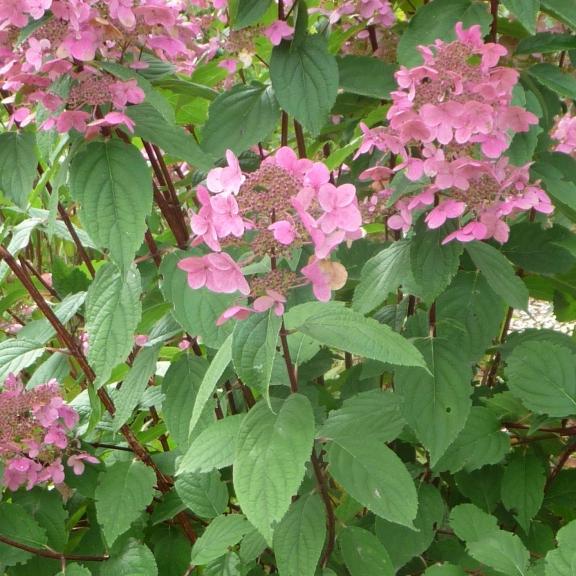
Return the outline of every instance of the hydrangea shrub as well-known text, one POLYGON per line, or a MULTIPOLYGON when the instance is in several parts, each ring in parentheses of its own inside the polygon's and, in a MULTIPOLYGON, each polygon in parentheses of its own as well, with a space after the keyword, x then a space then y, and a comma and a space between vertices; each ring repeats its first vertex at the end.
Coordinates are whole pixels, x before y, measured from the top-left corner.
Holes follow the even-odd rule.
POLYGON ((576 565, 576 346, 572 332, 576 316, 576 4, 559 0, 0 0, 0 574, 52 576, 342 576, 443 575, 568 576, 576 565), (550 328, 517 330, 515 311, 527 311, 530 299, 549 302, 559 323, 550 328))

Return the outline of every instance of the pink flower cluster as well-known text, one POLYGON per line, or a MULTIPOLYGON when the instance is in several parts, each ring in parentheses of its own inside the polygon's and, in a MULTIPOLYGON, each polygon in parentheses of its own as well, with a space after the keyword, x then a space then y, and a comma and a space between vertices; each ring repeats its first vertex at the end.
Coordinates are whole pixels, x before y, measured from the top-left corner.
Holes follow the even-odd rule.
POLYGON ((374 24, 386 27, 392 26, 396 20, 394 13, 389 0, 348 0, 338 3, 336 9, 327 10, 331 23, 337 22, 343 17, 351 17, 365 21, 368 24, 374 24))
POLYGON ((555 151, 571 155, 576 151, 576 116, 574 116, 570 113, 567 113, 557 120, 551 134, 552 139, 556 140, 557 144, 554 148, 555 151))
POLYGON ((202 43, 213 14, 192 14, 191 6, 207 7, 202 0, 187 2, 180 0, 0 0, 0 83, 4 98, 9 94, 16 104, 10 121, 23 126, 37 120, 42 128, 66 132, 73 129, 91 136, 106 127, 122 125, 131 131, 134 124, 124 112, 126 105, 142 103, 145 95, 134 80, 121 80, 108 73, 101 63, 106 60, 139 70, 148 66, 142 56, 150 55, 173 64, 180 70, 191 72, 200 60, 214 55, 213 47, 202 43), (23 29, 31 26, 31 31, 24 34, 23 29))
POLYGON ((219 324, 231 318, 244 318, 253 312, 261 312, 271 308, 280 316, 283 312, 287 291, 293 286, 311 283, 316 298, 322 301, 330 300, 332 290, 341 288, 347 280, 346 271, 342 265, 330 260, 330 256, 340 244, 362 237, 362 217, 357 201, 355 188, 352 184, 334 185, 329 170, 323 163, 299 158, 289 147, 282 147, 273 155, 266 157, 258 170, 247 175, 243 174, 237 159, 231 151, 227 151, 227 166, 213 169, 207 174, 206 187, 199 186, 197 192, 200 209, 190 215, 191 227, 195 237, 192 245, 204 244, 212 251, 204 256, 189 257, 180 261, 179 267, 188 273, 188 284, 194 289, 205 287, 214 292, 223 293, 238 293, 251 298, 252 307, 241 304, 233 306, 221 316, 219 324), (263 276, 254 276, 248 282, 239 264, 222 248, 224 244, 233 246, 247 242, 251 249, 251 259, 269 257, 272 269, 263 276), (300 278, 280 261, 291 256, 294 248, 299 248, 306 244, 312 245, 314 252, 307 265, 302 268, 300 278))
POLYGON ((456 27, 457 40, 449 43, 438 40, 432 47, 420 47, 424 63, 414 68, 403 67, 395 74, 399 90, 392 93, 393 103, 387 114, 389 126, 370 129, 362 123, 363 141, 356 155, 379 150, 402 160, 386 176, 379 165, 366 171, 361 178, 378 182, 378 194, 369 201, 372 205, 389 200, 392 193, 387 180, 401 170, 410 181, 425 181, 421 192, 413 196, 405 196, 394 202, 395 213, 388 218, 388 227, 405 232, 411 227, 415 212, 427 212, 426 223, 432 229, 440 227, 449 219, 459 219, 460 228, 445 238, 445 243, 455 239, 464 242, 493 238, 502 243, 508 240, 509 228, 506 219, 520 212, 533 210, 548 214, 553 210, 550 200, 538 184, 529 182, 529 165, 518 167, 511 165, 503 154, 509 146, 513 133, 526 131, 538 121, 537 117, 523 108, 512 105, 512 91, 518 80, 518 72, 510 68, 498 66, 499 59, 508 52, 502 45, 483 42, 480 26, 465 30, 460 22, 456 27))
POLYGON ((86 453, 70 450, 68 434, 78 422, 78 413, 65 403, 60 395, 58 383, 54 380, 30 390, 25 390, 20 379, 12 374, 5 380, 4 389, 0 394, 0 458, 4 464, 3 482, 7 488, 14 491, 24 485, 29 491, 36 485, 48 482, 60 485, 64 480, 63 457, 67 456, 67 463, 77 475, 83 474, 84 462, 97 463, 98 459, 86 453))

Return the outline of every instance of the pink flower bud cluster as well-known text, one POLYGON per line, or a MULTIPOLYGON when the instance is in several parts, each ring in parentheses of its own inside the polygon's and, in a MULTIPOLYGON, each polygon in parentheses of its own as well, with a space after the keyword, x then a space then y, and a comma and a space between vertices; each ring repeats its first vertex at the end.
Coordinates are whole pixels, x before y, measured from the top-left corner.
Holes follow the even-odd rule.
POLYGON ((67 457, 66 463, 78 476, 84 472, 84 462, 97 463, 97 459, 89 454, 72 450, 69 444, 69 434, 78 421, 78 413, 65 403, 60 395, 58 383, 54 380, 30 390, 25 390, 20 379, 12 374, 5 380, 4 389, 0 394, 0 460, 4 463, 3 483, 9 489, 14 491, 24 485, 29 491, 36 485, 48 482, 60 485, 64 480, 64 470, 63 459, 67 457))
POLYGON ((173 64, 180 70, 191 72, 199 60, 205 58, 208 50, 213 56, 212 47, 203 44, 208 23, 214 16, 212 6, 210 15, 190 12, 199 3, 180 0, 0 0, 0 84, 5 99, 8 94, 16 102, 10 122, 25 125, 37 120, 42 128, 66 132, 73 129, 91 136, 104 127, 123 125, 130 131, 134 124, 124 112, 126 105, 142 103, 145 95, 134 80, 122 81, 107 73, 101 65, 102 61, 121 63, 137 70, 149 66, 142 56, 148 54, 173 64))
POLYGON ((576 117, 571 113, 567 113, 557 120, 551 134, 551 138, 557 141, 557 144, 554 148, 555 151, 567 154, 572 155, 576 152, 576 117))
POLYGON ((214 292, 223 293, 239 293, 251 299, 252 307, 242 304, 236 305, 222 314, 219 324, 231 318, 244 318, 253 312, 261 312, 272 308, 277 315, 283 314, 287 291, 293 286, 309 282, 317 299, 324 301, 330 300, 332 290, 341 288, 347 280, 346 271, 342 265, 330 260, 330 256, 340 244, 362 237, 362 217, 358 204, 355 187, 351 184, 333 185, 329 171, 325 164, 307 159, 299 159, 289 147, 282 147, 273 155, 265 159, 258 170, 247 175, 243 174, 237 159, 231 151, 227 151, 227 166, 213 169, 207 174, 206 187, 199 186, 196 194, 201 208, 191 214, 191 226, 194 236, 193 245, 204 244, 212 251, 204 256, 189 257, 180 261, 179 267, 188 273, 188 284, 194 289, 205 287, 214 292), (246 278, 239 263, 223 250, 224 245, 249 244, 253 258, 269 257, 273 268, 266 275, 246 278), (293 249, 306 244, 313 245, 314 254, 299 276, 280 265, 280 259, 291 257, 293 249))
MULTIPOLYGON (((461 227, 446 238, 445 243, 455 239, 464 242, 493 238, 502 243, 507 241, 509 233, 507 219, 520 212, 533 210, 548 214, 553 210, 550 200, 538 184, 529 182, 529 165, 518 167, 511 165, 503 154, 509 147, 513 133, 529 131, 530 126, 538 123, 537 117, 521 107, 512 105, 512 92, 518 80, 518 72, 512 68, 498 66, 499 59, 507 53, 506 48, 496 43, 484 43, 479 25, 465 30, 460 22, 456 27, 456 40, 449 43, 439 40, 431 47, 419 47, 424 61, 422 65, 412 68, 403 67, 395 74, 399 90, 392 93, 392 104, 387 115, 389 126, 370 129, 362 123, 363 139, 357 155, 370 152, 375 149, 401 159, 389 176, 401 170, 409 180, 415 182, 426 179, 420 194, 400 198, 394 205, 396 213, 388 218, 388 227, 406 232, 411 226, 416 212, 427 212, 426 223, 431 230, 440 227, 449 219, 457 219, 461 227)), ((364 179, 383 180, 382 173, 371 168, 362 175, 364 179)), ((372 204, 391 196, 392 190, 384 183, 384 188, 372 204)))

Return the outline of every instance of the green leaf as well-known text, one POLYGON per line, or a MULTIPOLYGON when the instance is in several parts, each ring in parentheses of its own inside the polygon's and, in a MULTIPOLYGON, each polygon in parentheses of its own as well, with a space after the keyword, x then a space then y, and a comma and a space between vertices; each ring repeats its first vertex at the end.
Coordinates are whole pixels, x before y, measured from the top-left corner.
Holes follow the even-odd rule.
POLYGON ((209 117, 203 129, 203 135, 202 148, 216 157, 221 157, 228 148, 238 155, 255 144, 266 139, 274 130, 280 113, 274 94, 270 86, 255 83, 248 85, 240 84, 221 94, 211 104, 209 110, 209 117))
POLYGON ((136 266, 123 275, 112 263, 100 267, 87 293, 85 306, 86 312, 86 328, 89 346, 88 359, 97 376, 96 385, 105 383, 112 373, 114 367, 125 360, 132 350, 134 333, 141 317, 141 304, 140 300, 141 286, 140 275, 136 266))
POLYGON ((456 484, 460 492, 474 504, 487 512, 493 512, 496 507, 500 502, 501 498, 501 486, 502 468, 498 466, 484 466, 483 468, 469 473, 462 471, 455 475, 456 484))
POLYGON ((569 34, 559 34, 548 32, 541 32, 523 39, 519 43, 514 53, 519 54, 547 53, 565 50, 572 50, 576 49, 576 36, 569 34))
POLYGON ((306 36, 296 47, 285 41, 273 49, 270 65, 270 76, 277 99, 283 109, 291 115, 313 134, 317 135, 326 121, 329 113, 336 100, 339 80, 338 67, 335 57, 329 53, 324 38, 318 36, 306 36))
POLYGON ((208 472, 214 469, 220 469, 233 464, 236 447, 236 439, 244 414, 236 414, 212 423, 199 434, 191 443, 187 451, 180 461, 177 474, 182 474, 188 472, 208 472))
POLYGON ((541 8, 558 19, 564 22, 574 29, 576 29, 576 10, 573 4, 564 0, 541 0, 541 8))
POLYGON ((513 512, 524 531, 528 533, 532 519, 536 516, 543 502, 546 479, 545 469, 540 459, 529 452, 515 452, 506 465, 502 480, 501 491, 503 504, 508 510, 513 512))
POLYGON ((264 551, 267 547, 267 543, 259 531, 254 528, 252 528, 244 537, 240 546, 239 555, 243 563, 247 563, 257 559, 264 551))
POLYGON ((273 308, 264 313, 252 315, 247 320, 237 323, 233 333, 232 346, 232 360, 236 371, 241 380, 248 386, 256 390, 266 397, 268 396, 268 389, 272 375, 277 350, 277 346, 282 319, 274 313, 273 308))
POLYGON ((429 484, 422 484, 418 491, 418 513, 414 523, 414 529, 394 524, 380 518, 376 518, 375 527, 375 533, 387 550, 395 570, 398 570, 413 558, 427 550, 435 537, 435 527, 441 525, 444 519, 445 507, 441 496, 438 490, 429 484))
POLYGON ((362 528, 354 526, 349 526, 340 531, 338 538, 339 546, 346 566, 352 576, 393 576, 395 573, 391 560, 386 550, 379 540, 370 532, 362 528))
POLYGON ((387 363, 398 365, 416 366, 427 367, 421 354, 412 343, 388 327, 349 309, 343 308, 337 311, 333 310, 326 310, 308 317, 297 329, 301 332, 313 338, 322 344, 357 355, 387 363))
POLYGON ((480 540, 490 535, 499 530, 497 518, 485 512, 472 504, 461 504, 454 507, 450 514, 449 523, 457 537, 466 542, 472 542, 480 540))
POLYGON ((216 518, 211 522, 206 530, 196 542, 192 548, 191 563, 198 565, 204 565, 222 556, 227 552, 228 548, 237 544, 250 529, 250 524, 242 514, 231 514, 225 516, 223 515, 216 518))
POLYGON ((47 537, 46 530, 40 526, 38 522, 21 505, 4 502, 0 504, 0 535, 27 546, 38 548, 43 548, 47 543, 47 537))
POLYGON ((486 281, 479 273, 471 272, 460 272, 446 291, 439 296, 436 303, 436 309, 437 333, 438 337, 458 342, 463 352, 467 355, 469 359, 475 361, 483 356, 485 352, 499 332, 505 313, 505 306, 503 301, 495 294, 486 281))
POLYGON ((27 132, 5 132, 0 135, 0 189, 6 197, 22 208, 26 207, 30 193, 32 192, 34 181, 37 176, 37 166, 38 162, 35 151, 35 137, 33 133, 27 132))
POLYGON ((442 564, 437 564, 430 566, 425 570, 424 575, 427 576, 465 576, 466 573, 462 567, 447 563, 442 564))
POLYGON ((338 438, 331 442, 328 453, 329 471, 336 481, 357 501, 378 516, 395 523, 411 527, 416 516, 418 504, 416 489, 409 473, 402 461, 384 443, 372 438, 355 437, 355 438, 338 438))
POLYGON ((536 31, 536 26, 537 18, 540 6, 540 0, 502 0, 502 3, 519 22, 533 35, 536 31))
POLYGON ((231 305, 235 298, 233 294, 214 293, 205 288, 199 289, 191 289, 187 282, 187 276, 185 272, 177 268, 178 261, 193 254, 179 251, 164 257, 159 271, 163 275, 162 291, 167 301, 174 305, 174 317, 184 329, 188 333, 201 336, 205 345, 217 349, 221 346, 226 338, 233 330, 234 322, 228 322, 221 326, 217 326, 216 322, 220 315, 231 305))
POLYGON ((464 468, 468 471, 476 470, 486 465, 495 464, 501 461, 509 450, 510 442, 508 435, 501 431, 500 423, 488 409, 481 407, 472 407, 469 418, 463 430, 436 465, 435 470, 440 472, 447 470, 456 472, 464 468))
POLYGON ((145 545, 132 538, 120 541, 112 550, 108 561, 101 563, 99 576, 158 576, 158 571, 155 559, 149 548, 145 545))
POLYGON ((95 494, 97 516, 107 542, 111 547, 118 537, 129 529, 131 525, 140 515, 153 499, 156 478, 154 472, 142 462, 134 460, 135 461, 119 461, 114 463, 100 475, 95 494))
POLYGON ((525 576, 529 564, 530 554, 518 536, 509 532, 499 530, 490 534, 479 540, 467 544, 467 549, 470 555, 476 560, 486 565, 503 574, 511 576, 525 576))
POLYGON ((311 454, 314 436, 314 418, 311 406, 307 398, 298 394, 292 394, 281 406, 275 415, 264 402, 255 405, 248 413, 241 424, 237 440, 237 449, 233 471, 234 488, 242 510, 253 525, 257 528, 270 544, 272 540, 272 534, 276 524, 282 520, 290 505, 292 496, 296 493, 304 477, 305 465, 311 454))
POLYGON ((17 504, 23 507, 46 532, 48 545, 55 550, 64 550, 68 539, 68 531, 65 525, 68 517, 68 514, 64 507, 61 494, 54 490, 49 491, 43 488, 36 487, 30 491, 19 491, 13 495, 13 501, 17 504))
POLYGON ((203 378, 195 400, 189 425, 189 432, 193 431, 203 412, 207 403, 212 395, 216 386, 232 359, 232 336, 229 336, 224 342, 210 364, 203 378))
POLYGON ((328 418, 318 432, 316 437, 326 439, 335 439, 345 437, 373 437, 383 442, 388 442, 395 439, 403 429, 405 423, 400 411, 400 397, 391 391, 384 392, 380 390, 371 390, 353 396, 345 401, 342 408, 338 410, 331 411, 328 418))
POLYGON ((174 531, 170 531, 163 537, 154 543, 154 554, 158 567, 159 574, 163 576, 181 576, 186 573, 190 565, 191 545, 187 537, 174 531))
POLYGON ((576 414, 576 366, 574 354, 566 348, 547 342, 524 342, 516 347, 508 358, 506 372, 509 390, 521 400, 526 407, 538 413, 559 417, 563 417, 576 414))
POLYGON ((253 24, 259 20, 265 14, 272 2, 272 0, 237 0, 237 6, 232 25, 233 30, 238 30, 244 28, 253 24))
POLYGON ((44 348, 36 342, 22 339, 10 338, 0 343, 0 381, 3 382, 10 373, 16 374, 27 368, 37 360, 44 353, 44 348))
POLYGON ((235 552, 229 552, 205 566, 203 572, 203 576, 243 576, 245 573, 245 567, 243 567, 242 562, 235 552))
POLYGON ((170 122, 158 111, 151 105, 147 103, 127 107, 125 112, 135 123, 134 131, 135 135, 158 146, 167 153, 190 164, 191 166, 206 170, 212 167, 213 161, 200 147, 192 135, 179 126, 170 122))
POLYGON ((555 92, 561 97, 576 98, 576 79, 569 75, 561 71, 558 67, 551 64, 543 63, 535 65, 528 69, 528 73, 541 84, 555 92))
POLYGON ((421 442, 430 453, 430 462, 433 467, 463 428, 467 420, 472 403, 470 398, 472 391, 471 381, 472 375, 470 366, 460 348, 450 341, 435 339, 424 339, 416 343, 430 367, 431 375, 420 368, 401 368, 396 371, 395 390, 403 401, 401 407, 402 414, 421 442))
POLYGON ((575 574, 576 560, 576 519, 561 528, 556 535, 557 548, 546 555, 545 564, 545 572, 546 576, 572 576, 575 574))
POLYGON ((484 276, 493 290, 497 294, 508 304, 512 307, 524 310, 528 309, 528 289, 520 277, 515 274, 513 266, 500 251, 488 244, 483 242, 473 242, 466 245, 466 249, 476 266, 484 276))
POLYGON ((568 273, 576 262, 575 258, 568 250, 561 246, 561 242, 571 237, 570 232, 561 226, 555 226, 545 229, 537 224, 526 222, 511 226, 510 238, 501 251, 512 262, 526 271, 544 274, 568 273))
POLYGON ((199 517, 204 518, 215 518, 221 514, 226 510, 228 502, 228 490, 225 483, 221 479, 219 471, 212 471, 208 473, 189 473, 179 475, 176 481, 175 486, 176 491, 186 506, 199 517))
MULTIPOLYGON (((164 418, 168 429, 177 446, 182 450, 187 449, 191 433, 196 424, 191 428, 191 420, 194 407, 202 381, 205 376, 208 366, 205 359, 185 354, 172 363, 165 375, 162 384, 162 390, 165 395, 163 406, 164 418)), ((207 420, 210 415, 205 413, 211 408, 204 409, 206 402, 198 414, 197 422, 201 416, 207 420)))
POLYGON ((317 494, 310 494, 301 497, 291 505, 289 510, 275 530, 273 548, 277 563, 279 573, 283 576, 314 576, 326 537, 325 509, 321 499, 317 494))
POLYGON ((67 563, 66 565, 65 572, 59 572, 56 576, 91 576, 91 573, 89 569, 79 564, 73 563, 67 563))
POLYGON ((70 166, 70 190, 73 197, 79 204, 79 214, 81 222, 90 236, 99 247, 109 250, 111 258, 125 271, 129 268, 136 252, 143 242, 146 228, 146 217, 150 214, 152 207, 152 181, 150 170, 138 149, 119 140, 113 139, 104 142, 96 141, 83 146, 73 159, 70 166))
POLYGON ((410 258, 411 244, 407 239, 395 242, 367 261, 362 269, 359 283, 354 291, 353 308, 362 313, 369 313, 385 301, 390 293, 396 291, 403 283, 414 284, 411 274, 410 258))
POLYGON ((412 67, 421 63, 422 59, 417 50, 417 46, 433 44, 436 39, 450 41, 455 39, 454 27, 457 22, 462 22, 465 28, 475 24, 480 24, 485 35, 488 31, 491 22, 491 18, 486 8, 481 4, 477 4, 467 0, 435 0, 425 5, 421 6, 414 17, 412 17, 400 40, 397 51, 399 63, 408 67, 412 67))
POLYGON ((427 302, 431 302, 447 287, 458 270, 461 254, 463 250, 462 244, 458 242, 451 242, 442 246, 443 239, 456 227, 452 224, 447 224, 435 230, 429 230, 422 217, 416 225, 416 234, 410 242, 410 262, 412 275, 418 287, 414 294, 427 302))
POLYGON ((141 350, 137 356, 132 367, 124 379, 119 392, 114 398, 116 409, 113 425, 115 431, 118 431, 122 426, 130 417, 133 410, 137 407, 145 392, 150 378, 154 375, 159 351, 159 347, 149 347, 141 350))
POLYGON ((390 99, 390 92, 396 90, 397 86, 395 81, 394 74, 398 68, 395 64, 387 64, 376 58, 364 56, 347 55, 338 59, 339 79, 340 88, 347 92, 380 99, 390 99))

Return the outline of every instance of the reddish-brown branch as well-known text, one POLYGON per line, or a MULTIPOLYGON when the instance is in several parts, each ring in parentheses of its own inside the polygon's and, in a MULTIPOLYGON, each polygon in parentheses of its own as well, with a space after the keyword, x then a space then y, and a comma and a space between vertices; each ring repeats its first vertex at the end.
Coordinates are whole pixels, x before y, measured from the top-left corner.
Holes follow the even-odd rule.
POLYGON ((283 111, 281 117, 281 146, 287 146, 288 142, 288 115, 287 113, 283 111))
MULTIPOLYGON (((95 276, 95 270, 91 260, 82 244, 66 210, 63 205, 59 202, 57 207, 59 215, 67 228, 81 258, 84 262, 93 279, 95 276)), ((50 191, 51 188, 48 182, 46 188, 50 191)))
POLYGON ((548 489, 557 477, 570 457, 576 450, 576 441, 572 441, 566 448, 561 455, 558 461, 555 466, 552 470, 547 480, 545 490, 548 489))
POLYGON ((295 120, 294 123, 294 127, 297 146, 298 154, 300 158, 306 158, 307 155, 304 135, 302 127, 300 123, 295 120))
MULTIPOLYGON (((71 353, 86 376, 89 383, 93 383, 96 376, 78 344, 72 335, 59 320, 34 284, 24 268, 20 266, 14 257, 0 244, 0 256, 6 263, 28 292, 44 316, 54 328, 60 341, 71 353)), ((139 442, 131 428, 125 424, 120 429, 121 434, 123 435, 131 449, 140 460, 154 471, 156 475, 158 488, 163 493, 168 492, 172 486, 172 480, 163 474, 154 462, 146 448, 139 442)), ((113 402, 105 388, 99 388, 97 394, 106 409, 113 417, 116 410, 113 402)), ((185 532, 189 535, 192 527, 183 525, 187 522, 187 517, 180 521, 185 532)))
POLYGON ((41 557, 59 560, 71 561, 102 562, 109 559, 109 555, 69 555, 48 549, 35 548, 8 538, 4 535, 0 535, 0 542, 12 547, 16 548, 41 557))
POLYGON ((314 450, 313 449, 311 460, 316 478, 318 490, 323 501, 326 512, 327 538, 326 546, 322 557, 321 564, 324 568, 326 566, 334 549, 335 539, 335 517, 333 508, 328 491, 327 484, 322 466, 314 450))
POLYGON ((490 42, 497 42, 498 26, 498 16, 499 0, 490 0, 490 8, 492 19, 490 32, 489 37, 490 42))

